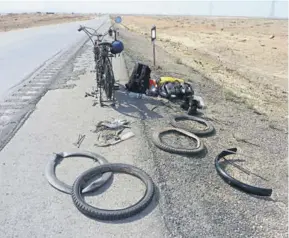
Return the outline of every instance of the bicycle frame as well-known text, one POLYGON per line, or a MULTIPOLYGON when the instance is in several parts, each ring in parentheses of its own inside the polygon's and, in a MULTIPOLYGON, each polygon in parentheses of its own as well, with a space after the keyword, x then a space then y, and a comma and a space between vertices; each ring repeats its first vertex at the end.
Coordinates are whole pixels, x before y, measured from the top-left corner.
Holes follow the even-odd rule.
POLYGON ((95 63, 97 88, 99 89, 99 97, 101 107, 105 101, 102 100, 102 87, 106 94, 108 100, 113 101, 113 106, 115 103, 115 93, 114 86, 115 80, 113 71, 112 66, 111 57, 115 57, 117 55, 112 54, 108 48, 112 46, 110 42, 102 42, 105 36, 108 35, 112 36, 111 32, 114 32, 114 40, 117 41, 117 31, 113 28, 114 23, 105 34, 98 34, 97 31, 103 24, 96 30, 90 27, 80 26, 79 31, 84 31, 88 36, 90 40, 93 44, 94 48, 95 63), (108 71, 110 76, 108 80, 106 79, 108 71), (97 38, 95 41, 93 38, 95 35, 97 38))

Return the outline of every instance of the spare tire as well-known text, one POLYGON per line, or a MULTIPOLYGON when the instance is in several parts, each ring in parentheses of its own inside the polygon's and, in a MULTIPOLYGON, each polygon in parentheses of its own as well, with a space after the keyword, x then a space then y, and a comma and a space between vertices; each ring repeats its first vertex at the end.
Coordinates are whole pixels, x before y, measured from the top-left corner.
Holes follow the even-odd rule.
POLYGON ((214 131, 214 126, 209 122, 201 118, 193 116, 182 114, 180 115, 174 115, 170 117, 170 121, 171 125, 177 128, 179 128, 187 131, 199 136, 204 136, 212 134, 214 131), (177 123, 177 120, 190 120, 198 122, 205 125, 206 127, 207 128, 203 130, 199 129, 195 129, 188 126, 177 123))
POLYGON ((138 213, 147 207, 151 201, 153 197, 154 193, 154 185, 152 180, 148 174, 142 170, 138 168, 131 165, 125 164, 118 163, 114 164, 107 164, 101 165, 97 167, 89 169, 79 176, 74 183, 72 189, 72 199, 75 205, 80 212, 89 217, 101 220, 114 220, 123 219, 134 215, 138 213), (137 203, 133 205, 123 209, 113 210, 100 209, 87 204, 81 192, 87 181, 91 179, 95 176, 100 175, 107 172, 122 173, 129 174, 138 178, 144 183, 146 187, 146 191, 144 195, 137 203))
POLYGON ((181 154, 195 154, 199 153, 205 149, 203 142, 195 135, 194 134, 182 129, 170 127, 168 127, 154 132, 152 136, 152 142, 159 148, 167 152, 181 154), (187 148, 189 149, 184 148, 180 148, 174 147, 165 143, 161 141, 161 135, 172 131, 175 131, 185 135, 196 140, 197 142, 197 147, 195 148, 187 148))
MULTIPOLYGON (((65 158, 70 157, 83 157, 90 158, 101 164, 106 164, 109 162, 103 157, 95 153, 89 152, 80 152, 74 153, 60 152, 62 153, 57 153, 53 159, 49 161, 46 167, 45 172, 45 176, 50 184, 52 186, 58 190, 65 193, 70 194, 71 194, 71 191, 72 187, 63 182, 59 180, 56 176, 55 170, 57 165, 65 158)), ((105 184, 111 177, 113 173, 105 173, 99 178, 92 182, 87 186, 86 186, 84 191, 82 192, 91 192, 105 184)))

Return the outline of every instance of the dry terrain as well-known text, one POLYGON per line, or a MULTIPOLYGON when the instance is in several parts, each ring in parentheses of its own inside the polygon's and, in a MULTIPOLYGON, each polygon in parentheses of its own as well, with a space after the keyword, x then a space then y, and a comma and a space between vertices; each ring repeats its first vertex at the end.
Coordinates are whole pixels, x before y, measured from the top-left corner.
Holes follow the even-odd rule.
POLYGON ((196 17, 177 17, 173 16, 169 17, 149 16, 123 16, 123 25, 128 29, 135 32, 140 33, 149 38, 152 25, 156 25, 157 29, 157 45, 161 46, 169 53, 177 57, 175 64, 182 64, 187 65, 226 88, 226 99, 232 101, 239 103, 243 103, 258 113, 266 115, 275 120, 284 119, 287 115, 287 100, 288 92, 287 88, 288 56, 288 48, 287 44, 288 34, 288 24, 286 20, 257 19, 238 18, 196 17))
POLYGON ((9 13, 11 14, 3 15, 0 14, 0 32, 4 31, 8 31, 22 28, 26 28, 45 25, 62 23, 74 21, 87 20, 94 18, 97 14, 64 14, 54 13, 56 14, 48 13, 36 13, 26 14, 28 13, 17 14, 9 13))

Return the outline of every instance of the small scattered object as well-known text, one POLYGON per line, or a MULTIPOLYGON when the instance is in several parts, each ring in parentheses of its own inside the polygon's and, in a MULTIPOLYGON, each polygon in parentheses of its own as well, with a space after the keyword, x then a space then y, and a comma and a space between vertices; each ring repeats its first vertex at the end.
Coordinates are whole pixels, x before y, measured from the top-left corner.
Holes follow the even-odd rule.
POLYGON ((221 152, 215 159, 215 167, 217 171, 217 172, 225 182, 232 186, 236 187, 245 192, 256 195, 263 196, 271 196, 272 192, 272 189, 263 188, 252 186, 248 184, 246 184, 230 176, 221 166, 219 162, 222 158, 228 155, 234 154, 237 152, 237 148, 232 148, 221 152))
POLYGON ((102 121, 97 124, 94 133, 98 134, 97 140, 99 141, 94 145, 100 147, 104 147, 116 144, 123 141, 128 139, 134 136, 133 132, 128 132, 122 135, 120 134, 127 128, 131 128, 128 125, 130 122, 126 120, 121 120, 117 119, 110 122, 108 121, 102 121))
POLYGON ((195 95, 193 96, 194 100, 195 100, 199 103, 197 105, 199 109, 205 109, 205 104, 203 98, 201 96, 197 96, 195 95))
POLYGON ((271 39, 275 38, 275 35, 272 35, 268 38, 271 39))
MULTIPOLYGON (((45 176, 47 179, 50 185, 60 191, 71 195, 71 191, 72 187, 59 180, 56 176, 55 170, 57 165, 65 158, 72 157, 83 157, 92 159, 97 162, 101 164, 107 164, 108 162, 105 158, 95 153, 89 152, 82 152, 74 153, 63 152, 59 153, 55 153, 55 157, 51 160, 48 163, 45 170, 45 176)), ((88 181, 81 191, 84 193, 93 191, 97 189, 103 185, 111 178, 112 174, 113 173, 105 173, 99 178, 97 178, 91 181, 88 181)))
POLYGON ((149 205, 153 198, 155 190, 153 181, 149 175, 144 171, 132 165, 116 163, 117 164, 106 164, 95 167, 90 169, 86 171, 77 178, 73 185, 72 190, 72 198, 75 205, 80 212, 87 216, 95 219, 104 220, 117 220, 127 218, 137 214, 143 210, 149 205), (91 179, 98 175, 104 174, 102 173, 123 173, 131 175, 138 178, 143 182, 146 187, 146 190, 142 198, 136 203, 126 208, 113 210, 114 209, 100 209, 92 206, 88 204, 85 200, 81 191, 85 184, 87 179, 91 179))
POLYGON ((153 132, 152 138, 152 142, 159 148, 167 152, 181 154, 195 154, 199 153, 204 150, 204 145, 202 141, 195 135, 194 134, 182 129, 170 127, 166 128, 153 132), (160 137, 164 134, 174 131, 172 132, 178 132, 191 138, 197 141, 197 146, 194 148, 187 148, 189 149, 183 148, 179 148, 167 145, 167 144, 162 142, 160 137))
POLYGON ((72 143, 79 148, 83 141, 85 137, 85 135, 79 134, 78 139, 76 143, 72 143))
POLYGON ((94 97, 96 96, 91 93, 86 92, 85 95, 85 97, 91 96, 89 97, 94 97))
POLYGON ((123 141, 131 138, 135 136, 133 132, 128 132, 122 135, 118 136, 115 137, 115 141, 114 141, 107 143, 103 144, 99 144, 95 143, 96 146, 101 147, 106 147, 112 145, 114 145, 123 141))
POLYGON ((158 97, 159 94, 158 89, 157 87, 153 86, 152 85, 148 91, 147 89, 146 95, 149 96, 154 97, 158 97))
POLYGON ((115 120, 111 122, 105 121, 102 122, 98 125, 103 126, 107 128, 114 129, 124 128, 123 127, 129 128, 129 126, 126 126, 130 123, 128 121, 124 119, 124 120, 115 119, 115 120))
POLYGON ((156 80, 152 79, 149 79, 149 89, 157 87, 157 83, 156 80))

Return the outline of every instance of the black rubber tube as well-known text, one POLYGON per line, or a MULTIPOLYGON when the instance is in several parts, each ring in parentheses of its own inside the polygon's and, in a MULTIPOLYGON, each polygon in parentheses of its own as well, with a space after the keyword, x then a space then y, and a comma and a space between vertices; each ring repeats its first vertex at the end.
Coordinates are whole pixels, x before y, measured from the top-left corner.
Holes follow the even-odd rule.
POLYGON ((193 116, 182 114, 178 115, 174 115, 170 117, 170 122, 172 126, 185 130, 194 134, 198 136, 204 136, 212 134, 214 131, 214 126, 209 122, 201 118, 193 116), (206 129, 203 130, 199 129, 192 128, 188 126, 177 123, 177 120, 190 120, 198 122, 206 126, 206 129))
POLYGON ((154 130, 152 137, 152 142, 159 148, 167 152, 181 154, 195 154, 199 153, 204 150, 204 145, 202 141, 195 135, 194 134, 182 129, 170 127, 155 131, 154 130), (197 141, 197 146, 194 148, 177 148, 167 144, 161 141, 161 135, 172 131, 174 132, 178 132, 187 136, 197 141))
POLYGON ((73 185, 72 190, 72 199, 77 209, 85 215, 89 217, 101 220, 117 220, 126 218, 134 215, 140 212, 148 206, 152 199, 154 194, 154 185, 152 180, 149 175, 142 170, 138 168, 131 165, 125 164, 115 163, 117 164, 106 164, 90 169, 86 171, 77 178, 73 185), (82 194, 81 191, 87 182, 89 180, 95 176, 100 175, 108 172, 129 174, 138 178, 145 184, 146 190, 144 196, 135 204, 126 208, 122 209, 114 210, 100 209, 92 206, 86 203, 82 194))
POLYGON ((237 153, 237 148, 232 148, 225 151, 222 151, 215 159, 215 167, 217 171, 217 172, 225 182, 232 186, 236 187, 245 192, 256 195, 263 196, 271 196, 272 192, 272 189, 263 188, 259 187, 252 186, 248 184, 246 184, 230 176, 221 166, 219 162, 219 160, 228 155, 235 154, 236 151, 237 153), (233 152, 228 152, 231 151, 233 152))
MULTIPOLYGON (((97 162, 101 164, 107 164, 108 162, 105 158, 95 153, 89 152, 82 152, 74 153, 60 152, 62 153, 57 153, 53 159, 49 161, 46 167, 45 172, 45 176, 52 187, 53 187, 62 192, 69 194, 71 194, 72 186, 70 186, 63 182, 59 180, 56 176, 55 170, 57 165, 65 158, 70 157, 83 157, 90 158, 97 162)), ((82 192, 90 192, 95 190, 103 185, 111 178, 112 174, 113 173, 105 173, 99 178, 94 181, 90 182, 84 189, 86 190, 82 192)))

